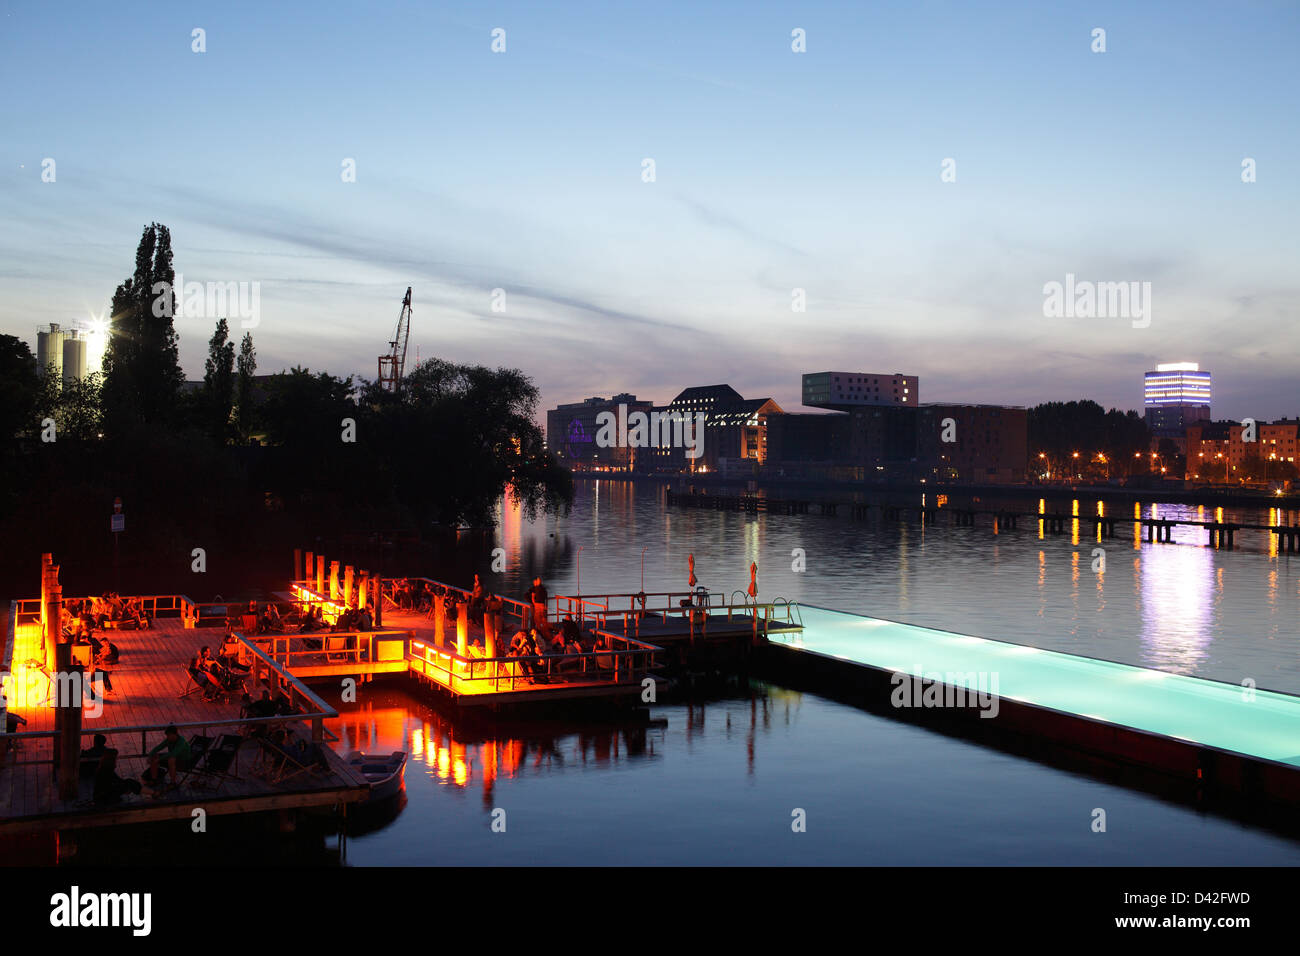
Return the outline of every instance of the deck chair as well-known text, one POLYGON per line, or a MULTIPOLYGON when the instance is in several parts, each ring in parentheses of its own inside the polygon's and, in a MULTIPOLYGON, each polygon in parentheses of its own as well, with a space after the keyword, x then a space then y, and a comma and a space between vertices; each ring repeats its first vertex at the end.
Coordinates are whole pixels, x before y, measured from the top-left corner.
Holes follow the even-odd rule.
POLYGON ((345 635, 331 635, 327 633, 323 635, 324 648, 328 662, 348 661, 348 651, 349 637, 345 635))
MULTIPOLYGON (((183 765, 178 761, 177 771, 179 778, 174 786, 178 789, 186 786, 197 765, 201 762, 213 743, 213 738, 200 734, 194 734, 189 738, 190 756, 189 761, 183 765)), ((165 756, 159 762, 159 778, 156 784, 152 785, 155 789, 170 789, 170 784, 167 784, 167 760, 165 756)))
POLYGON ((186 690, 182 694, 178 695, 178 699, 183 699, 196 694, 203 694, 206 699, 213 690, 220 691, 219 686, 206 675, 192 667, 187 667, 186 670, 189 677, 189 683, 186 690))
POLYGON ((303 775, 310 775, 317 772, 323 759, 314 744, 310 746, 305 754, 293 753, 268 738, 258 737, 257 741, 262 750, 267 781, 275 785, 283 784, 303 775))
POLYGON ((186 775, 187 782, 192 774, 197 777, 196 786, 201 782, 204 788, 216 790, 227 780, 238 779, 238 754, 244 739, 236 734, 222 734, 205 748, 200 757, 194 760, 191 769, 186 775))

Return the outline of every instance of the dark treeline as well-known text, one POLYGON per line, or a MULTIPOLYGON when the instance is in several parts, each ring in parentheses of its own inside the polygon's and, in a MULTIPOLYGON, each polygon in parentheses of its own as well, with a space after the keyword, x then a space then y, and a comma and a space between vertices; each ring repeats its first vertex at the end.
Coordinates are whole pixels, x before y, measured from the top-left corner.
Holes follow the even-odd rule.
POLYGON ((11 581, 36 585, 39 552, 51 550, 73 576, 67 586, 104 589, 114 555, 110 519, 114 498, 121 497, 127 525, 119 539, 123 588, 193 576, 193 548, 203 548, 211 580, 246 580, 250 575, 222 574, 234 564, 288 571, 287 547, 352 531, 413 530, 490 522, 497 500, 509 490, 528 514, 566 509, 574 494, 570 473, 544 451, 542 432, 534 420, 539 392, 520 370, 462 366, 432 358, 410 371, 398 393, 384 391, 374 382, 296 368, 256 378, 256 350, 249 332, 236 345, 225 317, 215 321, 201 388, 186 389, 178 360, 171 239, 166 226, 146 226, 131 275, 115 291, 103 374, 63 388, 40 370, 26 343, 0 335, 0 531, 6 544, 0 563, 11 581))
POLYGON ((1043 403, 1028 410, 1028 445, 1031 459, 1042 453, 1056 459, 1065 459, 1077 453, 1088 460, 1099 453, 1115 459, 1127 459, 1149 452, 1150 434, 1144 419, 1135 411, 1105 410, 1101 405, 1089 400, 1043 403))

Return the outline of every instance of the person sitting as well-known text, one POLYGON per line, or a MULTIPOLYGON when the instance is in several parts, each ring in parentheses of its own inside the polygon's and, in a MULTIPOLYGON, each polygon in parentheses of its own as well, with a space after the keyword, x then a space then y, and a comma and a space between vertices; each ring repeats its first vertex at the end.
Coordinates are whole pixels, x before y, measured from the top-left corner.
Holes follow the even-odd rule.
POLYGON ((273 703, 274 709, 273 714, 277 716, 287 716, 292 715, 296 712, 288 697, 281 693, 275 696, 273 703))
POLYGON ((124 618, 128 621, 133 623, 136 628, 141 630, 149 628, 149 621, 144 611, 142 599, 138 598, 134 598, 127 601, 124 612, 124 618))
POLYGON ((240 662, 239 658, 241 650, 241 645, 238 639, 232 634, 227 634, 218 652, 222 663, 228 671, 246 674, 250 671, 250 667, 240 662))
POLYGON ((92 747, 82 749, 80 753, 79 771, 80 777, 92 777, 99 768, 101 759, 108 749, 106 743, 107 739, 104 734, 94 734, 92 747))
POLYGON ((122 796, 128 793, 138 795, 142 792, 141 782, 135 780, 122 778, 116 773, 118 751, 108 747, 102 756, 94 775, 93 799, 96 804, 111 804, 120 802, 122 796))
POLYGON ((103 664, 115 665, 119 662, 120 654, 118 646, 109 640, 105 639, 103 643, 103 664))
POLYGON ((203 690, 203 698, 207 701, 212 701, 220 697, 223 687, 211 674, 209 668, 209 662, 205 659, 204 652, 208 650, 206 645, 197 656, 191 659, 187 669, 194 680, 203 690))
POLYGON ((170 725, 164 730, 164 740, 149 752, 150 763, 148 768, 142 776, 142 780, 151 787, 156 787, 163 782, 164 772, 159 768, 160 758, 167 759, 166 775, 172 784, 176 784, 176 775, 178 770, 188 769, 191 753, 190 746, 180 735, 175 725, 170 725))
POLYGON ((370 613, 369 608, 363 608, 358 612, 357 629, 363 631, 369 631, 373 629, 373 621, 370 613))
MULTIPOLYGON (((575 635, 567 641, 564 647, 564 653, 571 655, 579 655, 584 653, 584 649, 575 635)), ((575 658, 576 659, 566 662, 569 668, 576 670, 583 668, 584 664, 583 660, 575 658)))

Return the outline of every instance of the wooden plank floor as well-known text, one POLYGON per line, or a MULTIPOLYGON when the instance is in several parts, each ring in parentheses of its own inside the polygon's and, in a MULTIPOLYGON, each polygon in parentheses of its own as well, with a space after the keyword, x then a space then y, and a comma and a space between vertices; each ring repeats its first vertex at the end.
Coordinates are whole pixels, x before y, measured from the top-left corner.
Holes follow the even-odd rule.
MULTIPOLYGON (((147 766, 147 758, 131 756, 143 750, 140 732, 112 733, 110 727, 231 720, 239 718, 239 701, 207 702, 198 694, 181 697, 191 684, 185 666, 205 643, 215 652, 225 632, 220 628, 184 629, 178 619, 158 619, 148 631, 110 631, 110 639, 120 648, 120 663, 108 668, 114 692, 106 695, 97 717, 89 705, 83 711, 83 730, 102 729, 108 737, 108 746, 119 749, 119 776, 136 779, 147 766)), ((259 802, 285 805, 276 795, 319 793, 323 799, 336 792, 364 788, 364 781, 327 747, 323 747, 331 771, 303 775, 279 788, 250 773, 257 761, 258 744, 246 740, 238 757, 238 779, 223 781, 215 791, 203 786, 211 782, 192 775, 191 784, 155 798, 132 798, 106 815, 136 817, 142 809, 159 810, 170 803, 187 815, 185 807, 199 802, 236 801, 251 809, 259 802)), ((89 805, 89 781, 82 783, 83 793, 70 802, 58 799, 51 765, 29 763, 34 760, 49 760, 53 751, 53 738, 26 741, 0 770, 0 832, 8 821, 65 814, 102 818, 107 812, 89 805)), ((23 732, 54 730, 54 709, 40 702, 48 696, 45 675, 28 670, 24 699, 10 709, 28 720, 23 732)), ((144 743, 149 749, 163 739, 160 730, 146 733, 144 743)), ((208 737, 232 730, 213 728, 208 737)), ((187 739, 200 729, 182 730, 187 739)), ((82 744, 89 747, 89 735, 82 744)))

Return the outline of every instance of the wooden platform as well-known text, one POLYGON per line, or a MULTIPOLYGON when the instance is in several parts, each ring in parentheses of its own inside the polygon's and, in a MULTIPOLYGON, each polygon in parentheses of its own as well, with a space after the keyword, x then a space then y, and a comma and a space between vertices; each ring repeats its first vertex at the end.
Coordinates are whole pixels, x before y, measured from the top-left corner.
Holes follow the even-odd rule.
POLYGON ((610 615, 604 627, 595 628, 598 634, 616 636, 629 636, 660 646, 669 646, 681 642, 729 641, 752 637, 756 628, 761 640, 765 633, 795 633, 802 629, 800 625, 758 620, 756 625, 754 615, 736 612, 730 615, 723 613, 709 613, 703 623, 697 622, 693 629, 690 621, 685 614, 665 618, 648 616, 637 624, 631 624, 630 633, 625 635, 622 619, 610 615))
MULTIPOLYGON (((657 648, 648 647, 633 654, 623 651, 603 655, 592 653, 567 663, 573 666, 572 670, 552 669, 545 681, 535 680, 522 674, 517 663, 502 663, 494 669, 495 677, 469 677, 470 668, 444 658, 441 665, 430 664, 429 656, 437 656, 435 623, 420 612, 390 609, 384 612, 384 628, 402 628, 411 631, 411 653, 407 656, 410 673, 435 685, 451 700, 460 705, 503 705, 585 698, 615 698, 634 696, 641 691, 647 667, 596 668, 597 659, 618 657, 621 664, 636 660, 652 661, 657 648)), ((482 646, 484 642, 483 628, 470 624, 467 636, 468 643, 482 646)), ((499 654, 503 656, 513 634, 503 634, 499 654)), ((455 630, 449 635, 447 652, 455 648, 455 630)), ((485 661, 473 661, 476 668, 492 667, 485 661)), ((613 635, 621 643, 625 641, 624 635, 613 635)))
MULTIPOLYGON (((229 778, 190 776, 189 783, 156 798, 129 796, 113 807, 96 807, 90 801, 90 781, 81 781, 82 792, 72 801, 58 798, 52 762, 53 754, 54 737, 25 738, 0 767, 0 834, 38 829, 112 825, 118 823, 187 818, 197 804, 213 815, 331 804, 365 799, 366 782, 326 745, 319 746, 329 766, 276 786, 255 774, 260 748, 256 741, 245 740, 229 778)), ((172 723, 182 726, 182 737, 239 732, 239 698, 226 702, 207 702, 198 693, 181 697, 191 685, 185 666, 204 643, 216 650, 223 633, 212 629, 185 629, 179 619, 155 619, 153 629, 108 632, 120 651, 120 663, 108 668, 113 688, 95 714, 94 704, 83 707, 83 746, 89 746, 93 732, 105 732, 109 746, 119 750, 118 775, 138 779, 149 760, 142 755, 162 740, 161 727, 172 723)), ((55 709, 48 704, 50 685, 45 673, 24 665, 24 639, 15 639, 14 674, 16 679, 9 709, 25 718, 24 733, 53 732, 55 709)), ((308 736, 300 721, 287 726, 300 737, 308 736)), ((254 697, 261 696, 250 677, 245 684, 254 697)))

